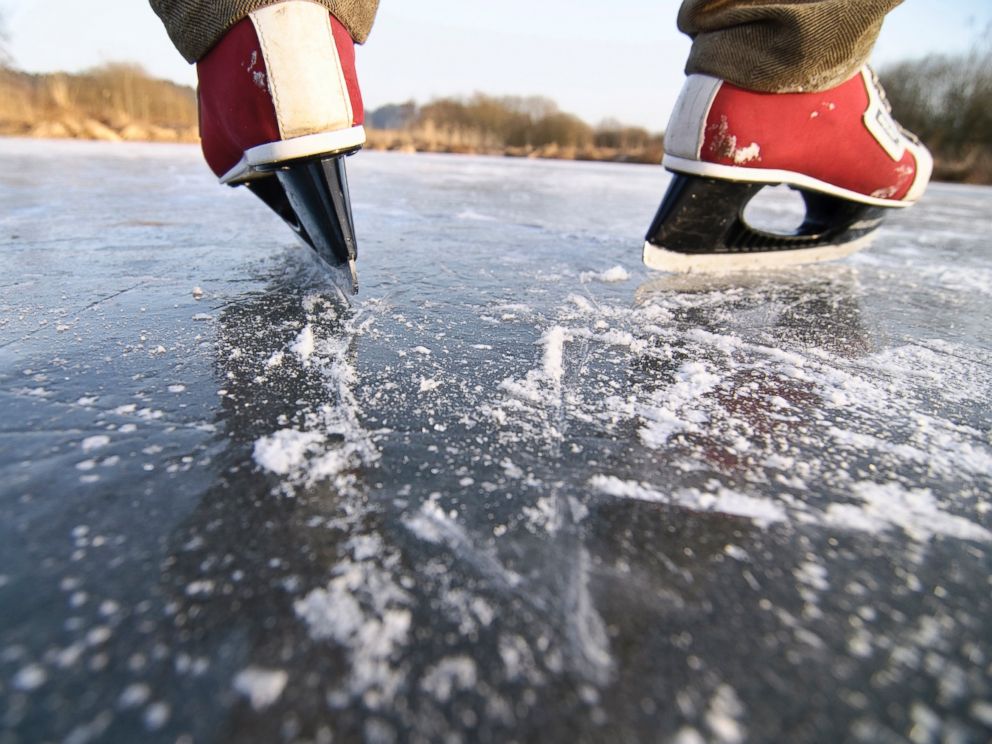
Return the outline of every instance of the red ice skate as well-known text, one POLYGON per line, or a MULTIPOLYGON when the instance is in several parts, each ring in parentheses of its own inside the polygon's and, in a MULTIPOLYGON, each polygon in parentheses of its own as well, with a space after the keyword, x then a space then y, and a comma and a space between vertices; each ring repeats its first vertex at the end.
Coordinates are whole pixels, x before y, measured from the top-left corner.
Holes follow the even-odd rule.
POLYGON ((923 145, 894 121, 875 75, 866 67, 836 88, 820 92, 769 94, 745 90, 707 75, 691 75, 685 83, 666 131, 664 166, 675 174, 645 241, 644 260, 648 266, 669 271, 733 271, 838 258, 861 248, 881 221, 886 209, 909 206, 922 196, 932 169, 932 157, 923 145), (804 223, 790 234, 764 232, 747 225, 743 215, 746 205, 764 186, 783 183, 801 192, 807 208, 804 223))
POLYGON ((355 69, 354 43, 346 29, 320 5, 303 0, 291 0, 258 9, 227 31, 223 38, 197 63, 200 131, 204 156, 223 184, 246 185, 282 218, 331 265, 348 264, 355 282, 356 243, 344 159, 364 145, 363 106, 355 69))

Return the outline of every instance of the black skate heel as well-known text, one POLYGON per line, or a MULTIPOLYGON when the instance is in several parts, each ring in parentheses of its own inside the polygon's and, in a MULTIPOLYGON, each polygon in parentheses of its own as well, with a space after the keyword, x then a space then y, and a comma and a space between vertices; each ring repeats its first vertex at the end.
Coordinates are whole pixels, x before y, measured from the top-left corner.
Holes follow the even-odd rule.
POLYGON ((321 156, 276 164, 268 168, 258 168, 274 172, 276 178, 267 177, 246 182, 250 189, 277 214, 330 266, 348 266, 352 292, 358 292, 357 266, 357 245, 346 170, 344 160, 347 153, 331 156, 321 156))
POLYGON ((673 272, 723 272, 759 269, 836 259, 851 254, 868 244, 871 234, 882 222, 885 209, 793 186, 803 197, 806 209, 804 221, 794 232, 780 234, 757 229, 747 224, 743 214, 747 205, 761 189, 771 184, 732 181, 675 173, 646 237, 643 256, 644 263, 651 268, 673 272))

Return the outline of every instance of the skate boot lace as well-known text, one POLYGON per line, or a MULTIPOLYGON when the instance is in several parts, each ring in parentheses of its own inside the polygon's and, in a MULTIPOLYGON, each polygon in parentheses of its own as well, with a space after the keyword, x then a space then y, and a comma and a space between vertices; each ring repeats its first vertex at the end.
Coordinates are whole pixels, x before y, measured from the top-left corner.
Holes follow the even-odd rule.
POLYGON ((916 145, 921 146, 922 142, 916 135, 901 125, 892 115, 892 108, 891 104, 876 72, 873 67, 866 65, 871 77, 871 81, 879 96, 880 101, 885 110, 890 116, 891 120, 897 125, 902 134, 916 145))

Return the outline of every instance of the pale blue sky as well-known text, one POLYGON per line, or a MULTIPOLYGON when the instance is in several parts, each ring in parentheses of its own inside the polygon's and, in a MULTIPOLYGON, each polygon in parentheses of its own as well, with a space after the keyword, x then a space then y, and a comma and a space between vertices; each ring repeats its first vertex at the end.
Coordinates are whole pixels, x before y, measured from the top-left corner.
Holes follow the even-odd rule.
MULTIPOLYGON (((679 88, 688 41, 674 29, 677 0, 612 0, 608 3, 573 0, 502 0, 498 3, 475 0, 384 0, 371 41, 359 51, 359 74, 368 107, 413 98, 423 103, 434 96, 483 92, 497 94, 546 95, 593 124, 609 116, 656 130, 662 129, 679 88)), ((152 74, 195 85, 195 73, 172 48, 158 20, 143 0, 0 0, 0 12, 5 16, 10 48, 17 66, 31 71, 78 70, 107 61, 125 60, 141 62, 152 74)), ((991 0, 908 0, 888 17, 873 58, 877 65, 932 52, 955 52, 967 49, 992 28, 991 0)))

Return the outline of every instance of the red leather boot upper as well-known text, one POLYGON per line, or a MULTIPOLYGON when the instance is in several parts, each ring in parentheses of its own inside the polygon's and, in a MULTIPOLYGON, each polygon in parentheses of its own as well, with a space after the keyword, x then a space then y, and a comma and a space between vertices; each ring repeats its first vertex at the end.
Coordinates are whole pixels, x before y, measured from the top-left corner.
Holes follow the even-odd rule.
POLYGON ((763 94, 749 91, 724 83, 714 101, 706 121, 705 138, 701 154, 705 161, 744 167, 796 171, 833 185, 880 198, 899 200, 904 197, 913 183, 916 167, 914 156, 907 148, 898 160, 893 159, 864 124, 863 117, 869 106, 869 98, 864 79, 859 74, 834 89, 816 93, 763 94))
POLYGON ((904 206, 920 197, 931 172, 932 159, 926 149, 892 119, 880 88, 866 67, 847 81, 827 91, 804 93, 765 93, 746 90, 711 77, 695 74, 687 80, 666 132, 666 167, 674 171, 721 179, 790 184, 884 206, 904 206))
MULTIPOLYGON (((268 70, 260 41, 251 18, 245 18, 232 27, 216 45, 197 63, 199 115, 201 143, 206 161, 215 174, 221 176, 235 167, 250 148, 282 139, 268 70)), ((330 28, 353 111, 351 126, 363 124, 364 111, 355 68, 354 42, 342 24, 330 15, 330 28)))

